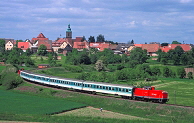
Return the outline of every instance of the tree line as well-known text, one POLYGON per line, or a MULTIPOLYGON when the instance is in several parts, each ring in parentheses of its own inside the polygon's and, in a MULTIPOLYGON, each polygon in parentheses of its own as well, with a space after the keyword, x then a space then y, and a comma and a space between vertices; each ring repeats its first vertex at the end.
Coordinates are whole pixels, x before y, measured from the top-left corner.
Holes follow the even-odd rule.
POLYGON ((178 46, 174 49, 172 49, 167 52, 162 52, 162 50, 161 49, 157 51, 158 57, 158 59, 157 60, 163 64, 165 65, 169 64, 178 65, 185 65, 193 67, 194 65, 194 49, 193 47, 190 51, 186 52, 183 50, 181 46, 178 46))

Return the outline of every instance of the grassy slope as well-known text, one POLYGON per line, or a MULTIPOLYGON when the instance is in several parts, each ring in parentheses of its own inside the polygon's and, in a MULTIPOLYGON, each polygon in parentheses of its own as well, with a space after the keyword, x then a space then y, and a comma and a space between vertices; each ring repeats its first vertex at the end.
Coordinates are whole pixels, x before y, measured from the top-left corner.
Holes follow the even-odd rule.
POLYGON ((174 104, 175 104, 187 106, 194 106, 193 94, 194 92, 194 82, 193 80, 185 79, 176 79, 164 78, 162 79, 163 83, 159 84, 155 84, 154 87, 155 85, 157 89, 165 90, 169 93, 169 97, 170 101, 167 103, 174 104))
MULTIPOLYGON (((69 92, 57 91, 56 94, 59 93, 65 95, 65 99, 71 101, 81 103, 83 104, 92 106, 99 109, 101 107, 105 110, 116 112, 123 114, 149 119, 149 120, 140 121, 138 120, 133 119, 125 120, 116 120, 108 118, 99 118, 101 117, 96 118, 95 116, 88 119, 87 118, 89 117, 85 116, 70 115, 56 116, 51 117, 49 116, 44 116, 40 117, 36 116, 25 116, 25 115, 19 119, 18 120, 39 121, 43 121, 50 122, 56 120, 59 122, 63 122, 64 119, 70 121, 79 122, 107 122, 111 123, 116 122, 127 122, 131 121, 136 122, 149 122, 147 123, 156 122, 176 122, 180 121, 184 123, 190 122, 194 122, 194 114, 193 110, 180 108, 170 107, 157 104, 142 102, 130 102, 126 100, 119 100, 115 98, 110 98, 98 97, 91 95, 86 95, 74 92, 69 92)), ((43 90, 39 93, 38 93, 41 98, 46 97, 46 98, 50 97, 47 92, 50 90, 48 89, 43 88, 43 90)), ((13 116, 12 119, 17 120, 18 116, 13 116)), ((0 114, 0 115, 4 115, 7 117, 6 118, 11 115, 0 114)), ((26 94, 31 95, 31 93, 27 92, 26 93, 26 94)), ((26 87, 26 84, 22 85, 26 87)), ((33 86, 28 84, 27 84, 29 86, 33 86)))
POLYGON ((0 113, 6 113, 25 114, 51 114, 57 112, 61 112, 67 110, 69 110, 82 107, 85 106, 84 104, 72 102, 70 101, 59 99, 41 97, 35 96, 31 96, 23 94, 14 93, 9 91, 0 90, 0 113))

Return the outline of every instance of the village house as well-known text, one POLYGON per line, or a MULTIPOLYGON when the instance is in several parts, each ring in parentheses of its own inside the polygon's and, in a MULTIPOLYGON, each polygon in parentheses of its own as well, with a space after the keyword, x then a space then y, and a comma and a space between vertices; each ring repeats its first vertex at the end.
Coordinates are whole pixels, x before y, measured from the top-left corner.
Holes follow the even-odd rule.
POLYGON ((5 50, 10 50, 16 45, 16 41, 13 39, 4 39, 5 41, 5 50))
POLYGON ((110 45, 110 43, 102 42, 97 42, 95 43, 91 43, 89 44, 90 48, 95 48, 99 50, 99 51, 103 51, 105 48, 109 49, 110 45))
POLYGON ((31 49, 32 44, 31 43, 27 41, 28 42, 18 42, 18 48, 22 49, 25 53, 28 48, 31 49))
POLYGON ((122 43, 118 43, 118 45, 116 49, 116 51, 121 53, 122 54, 129 54, 129 51, 128 50, 130 46, 133 46, 133 44, 128 44, 122 43))
POLYGON ((160 47, 160 49, 164 52, 168 52, 170 50, 174 49, 178 46, 181 46, 184 51, 186 52, 191 50, 192 48, 193 47, 189 44, 170 44, 167 46, 160 47))
POLYGON ((41 33, 36 37, 38 38, 32 38, 31 43, 33 44, 32 47, 35 52, 35 49, 37 49, 41 46, 39 45, 45 45, 47 47, 47 51, 50 52, 54 51, 52 49, 52 40, 50 40, 43 35, 43 33, 41 33), (34 45, 35 44, 37 45, 34 45))
POLYGON ((77 49, 79 51, 83 51, 83 49, 88 49, 89 51, 89 43, 86 41, 80 42, 82 41, 78 42, 74 42, 73 48, 77 49))

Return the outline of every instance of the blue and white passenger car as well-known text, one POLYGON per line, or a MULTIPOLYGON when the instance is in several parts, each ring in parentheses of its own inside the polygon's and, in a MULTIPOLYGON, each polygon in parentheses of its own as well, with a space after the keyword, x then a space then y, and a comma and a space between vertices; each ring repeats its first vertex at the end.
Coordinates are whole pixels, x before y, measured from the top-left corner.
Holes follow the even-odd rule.
POLYGON ((134 86, 127 86, 115 84, 106 83, 98 82, 94 82, 86 81, 84 82, 83 83, 83 90, 86 91, 97 92, 111 94, 123 96, 130 97, 134 96, 133 95, 133 90, 134 86))
POLYGON ((134 86, 130 86, 115 84, 105 83, 99 82, 85 81, 81 80, 77 80, 66 78, 57 77, 40 74, 36 74, 29 71, 24 70, 20 72, 20 76, 25 79, 29 80, 33 82, 55 86, 61 87, 74 89, 78 90, 91 92, 94 93, 98 92, 102 93, 118 95, 127 97, 131 97, 133 96, 133 92, 134 86))

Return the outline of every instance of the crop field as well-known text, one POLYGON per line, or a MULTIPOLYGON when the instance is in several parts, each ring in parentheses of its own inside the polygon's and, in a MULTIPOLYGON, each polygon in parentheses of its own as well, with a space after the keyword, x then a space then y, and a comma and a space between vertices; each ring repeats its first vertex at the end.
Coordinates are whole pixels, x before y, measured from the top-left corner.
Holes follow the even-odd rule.
POLYGON ((156 89, 166 90, 169 94, 169 98, 171 100, 167 103, 171 104, 175 104, 187 106, 194 106, 194 81, 189 79, 174 79, 174 78, 172 79, 168 78, 168 79, 163 78, 161 81, 163 82, 159 84, 154 84, 152 85, 156 87, 156 89))
POLYGON ((8 91, 0 90, 0 113, 4 113, 19 114, 51 114, 61 112, 78 108, 86 106, 86 105, 79 103, 74 102, 60 99, 48 98, 35 96, 31 96, 23 94, 14 93, 10 91, 8 91))

